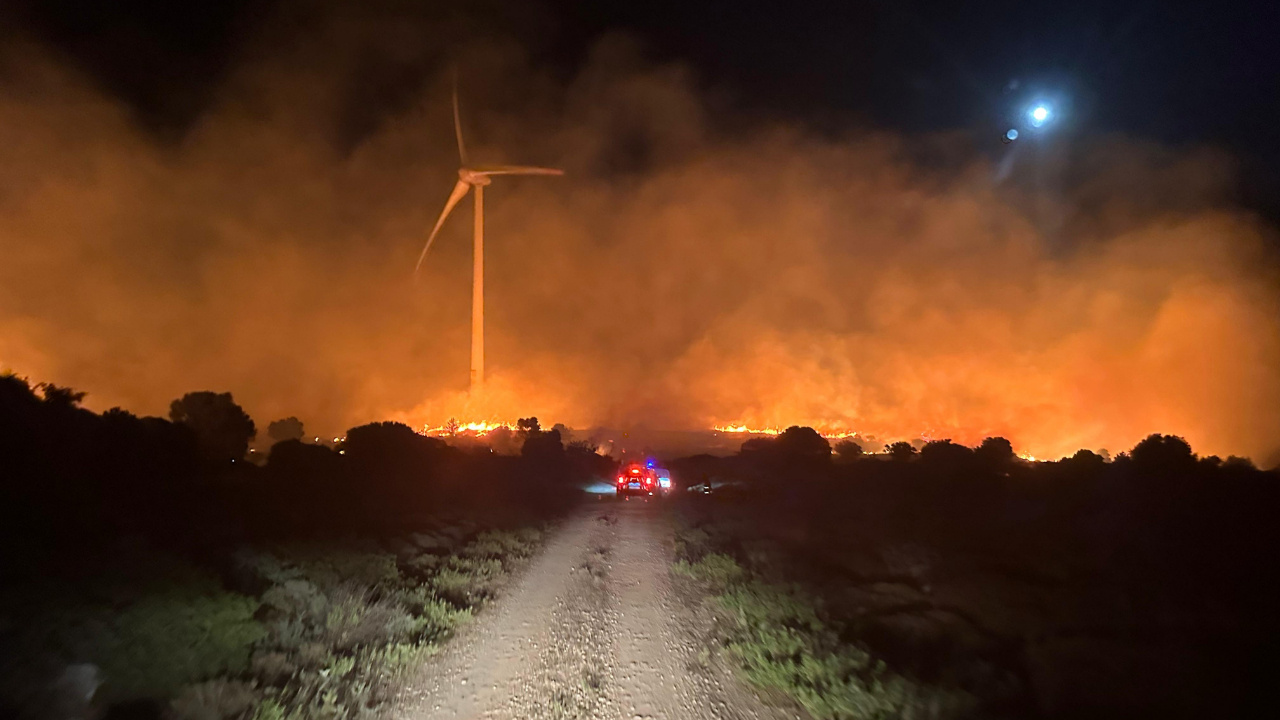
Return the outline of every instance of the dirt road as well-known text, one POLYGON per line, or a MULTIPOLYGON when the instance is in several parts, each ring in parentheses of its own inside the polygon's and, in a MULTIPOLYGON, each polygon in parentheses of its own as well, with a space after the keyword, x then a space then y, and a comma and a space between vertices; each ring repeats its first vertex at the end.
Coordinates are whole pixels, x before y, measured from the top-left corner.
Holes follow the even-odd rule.
POLYGON ((700 658, 705 621, 672 587, 669 574, 672 532, 661 502, 595 502, 565 523, 531 564, 504 594, 424 668, 423 675, 396 714, 404 720, 464 719, 523 720, 595 718, 615 720, 796 719, 797 711, 763 704, 717 663, 700 658))

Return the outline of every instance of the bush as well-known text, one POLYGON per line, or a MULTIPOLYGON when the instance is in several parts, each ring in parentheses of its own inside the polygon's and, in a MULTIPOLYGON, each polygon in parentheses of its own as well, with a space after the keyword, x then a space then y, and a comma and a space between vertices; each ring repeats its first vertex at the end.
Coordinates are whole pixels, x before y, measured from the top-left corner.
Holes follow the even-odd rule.
POLYGON ((328 647, 344 651, 360 647, 407 641, 420 630, 419 622, 404 609, 387 600, 374 600, 368 590, 352 586, 343 586, 333 593, 317 639, 328 647))
POLYGON ((519 559, 528 557, 534 552, 542 534, 535 528, 527 528, 520 531, 507 531, 493 530, 480 533, 473 542, 463 548, 461 554, 468 557, 511 558, 519 559))
POLYGON ((417 640, 427 642, 441 642, 457 627, 471 619, 472 613, 470 608, 459 609, 447 602, 432 595, 428 589, 420 588, 406 598, 406 606, 420 621, 419 632, 417 640))
POLYGON ((251 598, 219 590, 211 581, 192 584, 176 583, 154 588, 150 595, 115 600, 121 605, 114 605, 110 596, 99 598, 90 593, 82 603, 64 604, 50 600, 36 614, 26 617, 4 651, 13 658, 5 662, 6 687, 10 682, 41 683, 31 673, 70 662, 89 662, 100 668, 103 684, 97 696, 108 701, 145 697, 171 698, 181 687, 223 675, 239 675, 248 669, 251 649, 265 634, 265 627, 253 619, 259 603, 251 598))
POLYGON ((89 621, 98 625, 97 631, 85 636, 88 656, 97 660, 103 671, 110 694, 117 697, 168 696, 182 684, 219 675, 237 675, 247 670, 252 646, 265 635, 265 629, 252 618, 259 605, 255 600, 230 593, 219 592, 195 597, 179 594, 148 596, 108 619, 102 618, 89 621))
POLYGON ((326 547, 310 548, 289 548, 289 554, 302 576, 321 587, 330 588, 340 585, 363 586, 371 587, 396 584, 400 579, 395 556, 388 553, 364 552, 326 547))
POLYGON ((428 578, 439 569, 445 560, 439 556, 428 554, 421 554, 411 557, 403 562, 404 569, 413 576, 420 579, 428 578))
POLYGON ((802 704, 814 718, 837 720, 912 717, 954 717, 970 710, 972 703, 967 696, 926 687, 892 672, 862 648, 840 642, 839 635, 820 618, 811 601, 794 589, 784 589, 757 582, 739 584, 716 599, 730 613, 731 623, 727 647, 753 684, 785 691, 802 704))
POLYGON ((823 618, 816 601, 798 588, 761 582, 730 555, 709 551, 711 537, 701 529, 682 529, 677 532, 677 547, 683 557, 673 570, 705 584, 713 590, 715 603, 724 611, 719 625, 725 647, 750 683, 786 693, 802 704, 813 717, 823 720, 850 720, 868 718, 938 718, 959 716, 973 708, 969 696, 924 686, 890 670, 862 647, 842 641, 840 633, 823 618))
POLYGON ((468 607, 476 605, 493 596, 496 591, 497 584, 503 576, 502 563, 495 559, 478 560, 473 558, 465 558, 453 557, 445 568, 438 572, 432 581, 432 587, 440 596, 459 607, 468 607))
POLYGON ((327 604, 327 599, 313 583, 300 579, 292 579, 266 589, 262 597, 263 605, 275 611, 294 617, 308 617, 322 614, 327 604))
POLYGON ((682 560, 677 562, 676 571, 707 584, 717 592, 722 592, 732 586, 744 581, 746 577, 746 571, 730 556, 719 553, 711 553, 694 563, 690 563, 682 560))
POLYGON ((710 535, 700 528, 694 528, 681 528, 676 531, 675 548, 677 557, 691 561, 696 561, 711 550, 710 535))
POLYGON ((258 694, 254 685, 234 680, 218 679, 186 687, 170 704, 170 719, 175 720, 245 720, 252 716, 258 705, 258 694))

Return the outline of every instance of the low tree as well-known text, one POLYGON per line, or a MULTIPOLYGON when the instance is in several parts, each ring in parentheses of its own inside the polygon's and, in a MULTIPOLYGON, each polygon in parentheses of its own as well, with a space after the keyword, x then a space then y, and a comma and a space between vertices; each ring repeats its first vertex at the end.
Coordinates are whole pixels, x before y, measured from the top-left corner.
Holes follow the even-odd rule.
POLYGON ((188 426, 193 432, 203 455, 212 461, 223 462, 243 459, 248 449, 248 444, 256 435, 256 428, 252 419, 234 400, 231 393, 200 392, 186 393, 182 398, 172 402, 170 408, 170 419, 175 423, 188 426))
POLYGON ((1106 464, 1106 459, 1100 455, 1087 449, 1081 449, 1069 458, 1063 460, 1060 462, 1074 474, 1081 477, 1092 477, 1102 472, 1106 464))
POLYGON ((1257 467, 1250 458, 1231 455, 1223 462, 1223 467, 1232 470, 1240 470, 1255 471, 1257 467))
POLYGON ((1140 474, 1153 475, 1184 473, 1194 469, 1196 458, 1189 443, 1181 437, 1170 435, 1152 434, 1138 443, 1130 453, 1133 468, 1140 474))
POLYGON ((427 456, 439 452, 447 446, 445 442, 436 438, 424 437, 404 423, 387 421, 371 423, 348 429, 343 447, 346 455, 354 464, 368 464, 372 466, 394 465, 399 463, 412 464, 420 462, 427 456))
POLYGON ((916 449, 910 442, 904 441, 899 441, 891 444, 885 444, 885 451, 894 461, 904 461, 911 460, 917 453, 916 449))
POLYGON ((776 438, 772 437, 758 437, 748 439, 742 443, 739 450, 739 454, 745 458, 757 458, 762 456, 771 452, 776 442, 776 438))
POLYGON ((1002 437, 987 437, 982 442, 979 447, 974 450, 974 454, 985 470, 1001 473, 1007 472, 1014 462, 1016 458, 1011 442, 1002 437))
POLYGON ((303 423, 296 417, 292 416, 274 421, 269 424, 266 432, 273 443, 278 443, 290 440, 301 440, 304 436, 305 432, 303 423))
POLYGON ((82 391, 76 391, 68 387, 63 387, 50 383, 40 383, 37 387, 41 392, 45 402, 51 405, 69 408, 78 407, 87 393, 82 391))
POLYGON ((791 461, 829 463, 831 456, 831 447, 828 441, 811 427, 791 426, 782 432, 777 438, 775 448, 781 455, 791 461))
POLYGON ((863 453, 863 447, 859 444, 851 440, 846 440, 841 441, 836 444, 834 450, 839 461, 843 463, 850 463, 861 457, 863 453))
POLYGON ((351 480, 363 488, 359 502, 365 513, 376 513, 381 508, 394 508, 398 511, 409 512, 430 501, 432 494, 443 491, 440 468, 454 452, 444 440, 420 435, 406 424, 395 422, 376 422, 348 429, 343 447, 344 455, 351 480))
POLYGON ((564 458, 565 451, 559 431, 553 429, 549 431, 532 430, 528 432, 521 449, 521 455, 524 459, 541 464, 561 462, 564 458))
POLYGON ((484 437, 484 441, 494 453, 505 455, 517 455, 523 441, 519 435, 508 427, 500 426, 487 433, 484 437))
POLYGON ((973 458, 974 452, 970 448, 953 442, 949 439, 929 441, 920 451, 920 461, 936 467, 946 467, 953 470, 963 467, 973 458))
POLYGON ((563 442, 567 445, 573 441, 572 434, 569 428, 562 423, 557 423, 553 425, 552 430, 558 432, 563 442))
POLYGON ((330 501, 338 488, 342 467, 340 454, 323 445, 307 444, 297 439, 282 440, 273 447, 266 466, 276 482, 289 491, 328 494, 330 501))

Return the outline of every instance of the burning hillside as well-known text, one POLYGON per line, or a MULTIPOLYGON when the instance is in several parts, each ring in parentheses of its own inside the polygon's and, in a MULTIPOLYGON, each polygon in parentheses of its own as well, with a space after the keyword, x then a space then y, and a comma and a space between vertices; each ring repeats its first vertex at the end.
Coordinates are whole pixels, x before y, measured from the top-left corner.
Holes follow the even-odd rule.
POLYGON ((563 180, 495 183, 487 211, 487 387, 482 395, 467 395, 471 245, 466 221, 445 226, 419 283, 412 280, 413 260, 457 176, 447 75, 428 58, 415 59, 423 81, 406 109, 389 109, 345 146, 334 144, 343 112, 361 101, 348 90, 388 52, 381 27, 340 25, 282 48, 266 30, 178 144, 157 142, 120 105, 34 47, 6 48, 0 110, 0 364, 25 375, 88 390, 88 405, 163 414, 170 400, 192 389, 229 390, 261 422, 294 414, 326 436, 369 420, 400 419, 415 427, 504 422, 533 415, 573 427, 780 428, 796 424, 887 439, 1007 437, 1022 451, 1052 458, 1081 448, 1122 450, 1152 431, 1182 434, 1201 452, 1270 458, 1280 436, 1280 305, 1265 227, 1221 201, 1231 167, 1215 153, 1170 151, 1118 140, 1054 147, 996 172, 993 162, 959 138, 856 133, 824 138, 793 124, 722 132, 687 71, 644 64, 616 42, 604 41, 576 77, 563 84, 513 54, 464 65, 469 151, 479 163, 507 161, 501 148, 517 148, 521 160, 565 168, 563 180), (1035 178, 1061 178, 1051 189, 1035 178))

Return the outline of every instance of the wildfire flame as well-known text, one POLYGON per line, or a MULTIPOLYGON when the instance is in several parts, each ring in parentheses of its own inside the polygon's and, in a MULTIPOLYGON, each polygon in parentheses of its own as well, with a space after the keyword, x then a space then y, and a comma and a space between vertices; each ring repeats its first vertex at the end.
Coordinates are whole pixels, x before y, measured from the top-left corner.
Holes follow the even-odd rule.
POLYGON ((514 424, 498 421, 474 421, 463 423, 452 419, 445 424, 436 426, 424 425, 418 433, 425 436, 438 437, 468 436, 481 437, 501 429, 515 431, 519 428, 514 424))
MULTIPOLYGON (((758 435, 779 435, 786 429, 781 427, 765 427, 755 428, 742 424, 736 425, 719 425, 712 427, 715 431, 724 433, 758 435)), ((849 429, 820 426, 812 428, 821 436, 828 439, 844 439, 858 437, 866 437, 863 433, 849 429)))
MULTIPOLYGON (((515 423, 491 420, 460 421, 452 417, 448 422, 439 425, 423 424, 417 432, 423 436, 445 438, 483 438, 499 430, 504 430, 514 433, 519 431, 519 426, 515 423)), ((755 427, 745 424, 714 425, 711 429, 718 433, 747 436, 780 436, 785 428, 774 426, 755 427)), ((868 436, 858 431, 836 427, 820 426, 812 428, 820 435, 829 440, 856 438, 862 440, 871 440, 868 436)), ((862 451, 866 454, 885 454, 884 444, 879 440, 872 440, 862 451)), ((1051 459, 1018 451, 1017 457, 1028 462, 1045 462, 1051 459)), ((926 441, 933 439, 930 433, 922 433, 919 438, 926 441)), ((335 444, 341 439, 335 438, 335 444)))

